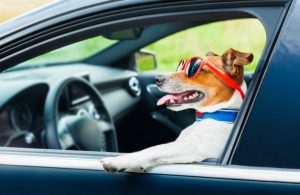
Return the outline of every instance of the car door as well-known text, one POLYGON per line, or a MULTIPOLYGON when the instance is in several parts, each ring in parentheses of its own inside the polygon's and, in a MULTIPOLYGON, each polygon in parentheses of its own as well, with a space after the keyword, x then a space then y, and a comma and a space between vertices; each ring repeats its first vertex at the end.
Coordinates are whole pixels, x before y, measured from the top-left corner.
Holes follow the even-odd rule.
MULTIPOLYGON (((198 16, 220 19, 247 17, 251 16, 259 18, 265 26, 268 37, 265 50, 254 78, 236 125, 225 149, 222 157, 217 164, 204 163, 200 164, 172 165, 155 167, 146 173, 105 173, 99 161, 101 157, 119 155, 115 153, 27 149, 7 148, 0 148, 0 187, 3 194, 125 194, 216 194, 261 194, 270 193, 279 194, 300 192, 300 171, 283 168, 300 168, 296 166, 278 168, 260 168, 263 167, 277 167, 275 155, 264 154, 260 151, 270 152, 274 148, 279 147, 276 135, 269 136, 266 132, 258 132, 254 129, 262 130, 255 125, 261 125, 265 129, 274 128, 272 113, 265 116, 263 122, 257 124, 258 107, 262 107, 266 110, 270 109, 272 101, 267 102, 262 97, 270 93, 270 84, 272 89, 276 88, 270 80, 277 72, 286 55, 291 57, 294 47, 299 41, 288 36, 291 31, 296 35, 300 28, 293 23, 299 19, 297 11, 300 7, 300 3, 295 1, 249 1, 245 2, 235 1, 221 2, 213 1, 124 1, 103 2, 99 3, 95 1, 58 2, 48 8, 27 16, 15 22, 14 26, 4 26, 0 31, 2 36, 1 43, 0 66, 2 70, 39 54, 92 35, 96 29, 105 31, 114 30, 125 26, 157 22, 162 20, 187 19, 198 16), (273 144, 268 145, 261 141, 256 146, 257 135, 273 144), (273 163, 267 162, 270 157, 273 163)), ((283 153, 291 147, 281 147, 280 158, 284 158, 283 153)), ((290 64, 294 64, 299 60, 297 56, 290 59, 290 64)), ((141 76, 147 87, 152 81, 147 81, 141 76)), ((295 141, 291 135, 293 131, 288 133, 290 139, 295 141)), ((278 128, 283 127, 282 123, 277 122, 278 128)), ((283 109, 286 104, 281 103, 279 107, 283 109)), ((296 71, 291 78, 296 78, 296 71)))

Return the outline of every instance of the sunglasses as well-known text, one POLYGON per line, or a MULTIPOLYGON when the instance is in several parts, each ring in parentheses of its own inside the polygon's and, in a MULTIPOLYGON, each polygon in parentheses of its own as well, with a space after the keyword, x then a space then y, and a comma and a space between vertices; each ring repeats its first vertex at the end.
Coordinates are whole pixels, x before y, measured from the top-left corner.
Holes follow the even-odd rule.
POLYGON ((178 72, 180 71, 184 71, 187 78, 197 77, 200 74, 203 67, 204 66, 206 66, 214 73, 225 82, 225 84, 239 92, 243 100, 245 96, 242 90, 238 84, 223 70, 218 67, 208 60, 207 59, 203 59, 200 57, 196 56, 187 60, 185 59, 181 59, 178 64, 176 71, 178 72))

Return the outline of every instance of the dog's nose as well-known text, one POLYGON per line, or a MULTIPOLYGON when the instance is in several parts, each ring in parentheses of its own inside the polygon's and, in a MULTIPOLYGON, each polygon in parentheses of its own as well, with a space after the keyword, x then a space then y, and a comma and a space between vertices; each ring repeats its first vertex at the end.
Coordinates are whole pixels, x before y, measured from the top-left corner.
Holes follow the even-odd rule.
POLYGON ((157 75, 155 78, 156 84, 159 86, 161 86, 165 80, 166 79, 164 75, 157 75))

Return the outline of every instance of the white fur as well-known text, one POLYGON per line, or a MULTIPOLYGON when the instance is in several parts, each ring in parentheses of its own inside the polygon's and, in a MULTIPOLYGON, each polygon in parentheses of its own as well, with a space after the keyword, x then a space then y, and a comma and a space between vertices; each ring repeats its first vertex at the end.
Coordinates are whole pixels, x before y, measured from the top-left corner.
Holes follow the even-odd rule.
MULTIPOLYGON (((218 121, 211 119, 206 119, 201 121, 197 121, 182 131, 178 138, 173 142, 148 148, 144 150, 116 157, 112 157, 101 159, 104 169, 108 171, 126 171, 124 170, 145 171, 147 168, 164 164, 187 163, 200 162, 208 158, 218 158, 222 152, 225 145, 230 134, 233 124, 218 121)), ((241 96, 236 90, 229 101, 215 105, 200 111, 210 112, 226 108, 231 109, 239 109, 242 103, 241 96)), ((242 89, 245 93, 247 89, 245 82, 243 82, 242 89)))

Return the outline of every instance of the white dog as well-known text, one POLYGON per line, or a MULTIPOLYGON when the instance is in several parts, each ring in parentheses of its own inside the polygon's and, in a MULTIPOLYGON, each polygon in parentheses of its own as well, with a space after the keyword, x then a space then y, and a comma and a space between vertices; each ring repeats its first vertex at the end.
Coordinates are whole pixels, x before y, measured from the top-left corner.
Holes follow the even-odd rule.
POLYGON ((254 56, 250 53, 243 53, 229 48, 221 57, 212 52, 208 52, 205 59, 194 57, 188 60, 181 60, 178 65, 177 72, 156 76, 156 82, 162 91, 169 93, 158 101, 157 105, 166 105, 170 110, 178 111, 190 108, 196 109, 196 117, 197 121, 182 131, 178 138, 173 142, 152 147, 136 152, 115 157, 104 158, 100 160, 103 164, 104 169, 111 172, 131 170, 139 170, 144 171, 148 168, 153 166, 165 164, 186 163, 200 162, 208 158, 218 158, 222 152, 229 136, 238 111, 242 103, 247 87, 243 78, 244 74, 243 66, 252 62, 254 56))

